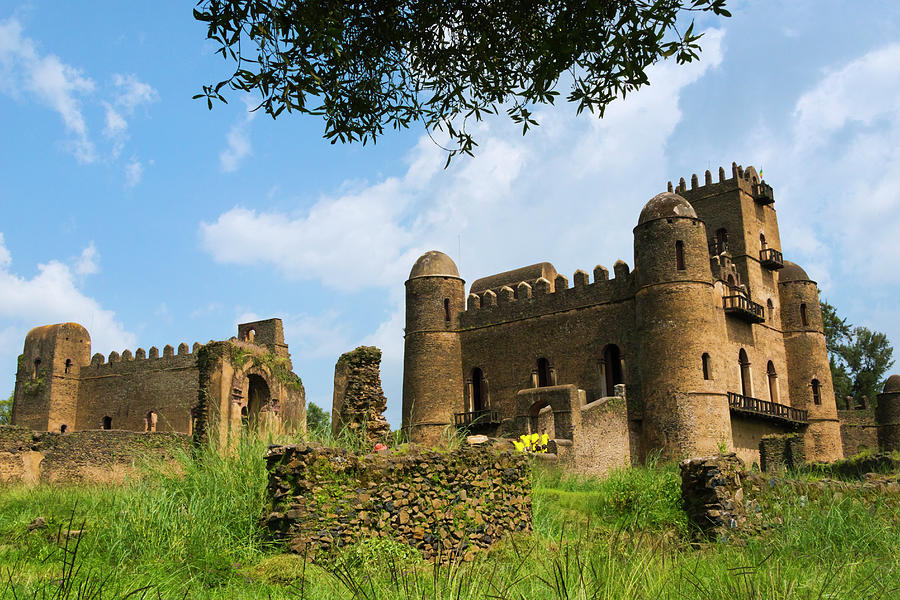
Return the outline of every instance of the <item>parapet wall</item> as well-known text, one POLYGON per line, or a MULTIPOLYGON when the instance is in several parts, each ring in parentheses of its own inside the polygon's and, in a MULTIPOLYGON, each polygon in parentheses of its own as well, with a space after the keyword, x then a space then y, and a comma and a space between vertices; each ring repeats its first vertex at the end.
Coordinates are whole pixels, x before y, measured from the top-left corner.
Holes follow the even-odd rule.
POLYGON ((137 466, 146 461, 155 460, 172 461, 178 453, 189 449, 190 436, 174 433, 139 433, 123 431, 81 431, 64 434, 52 432, 36 432, 23 427, 0 426, 0 483, 9 484, 20 483, 30 485, 41 483, 121 483, 128 477, 138 474, 137 466))
POLYGON ((304 444, 274 447, 267 454, 269 508, 265 523, 275 537, 287 541, 290 550, 312 558, 367 537, 392 538, 418 548, 426 559, 443 562, 461 559, 470 560, 477 551, 513 532, 531 530, 531 495, 530 466, 525 455, 487 446, 465 447, 447 454, 411 446, 404 454, 387 452, 359 456, 340 449, 304 444))
POLYGON ((634 297, 634 279, 627 264, 618 260, 614 267, 614 279, 609 279, 609 270, 599 265, 593 269, 594 280, 591 284, 589 274, 581 270, 576 271, 573 278, 573 287, 569 287, 569 279, 563 275, 557 275, 553 283, 541 277, 533 285, 523 281, 513 287, 503 286, 497 294, 492 290, 469 295, 465 312, 461 314, 460 325, 462 329, 474 328, 576 309, 600 304, 624 301, 634 297))

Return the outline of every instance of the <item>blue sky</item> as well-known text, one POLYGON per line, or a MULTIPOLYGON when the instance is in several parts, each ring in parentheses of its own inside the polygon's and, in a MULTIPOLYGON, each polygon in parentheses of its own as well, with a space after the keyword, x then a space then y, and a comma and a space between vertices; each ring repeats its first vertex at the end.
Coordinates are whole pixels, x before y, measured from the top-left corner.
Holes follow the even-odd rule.
POLYGON ((192 2, 119 2, 63 3, 34 0, 0 7, 0 395, 7 396, 14 384, 15 359, 31 326, 76 320, 90 329, 95 353, 228 338, 245 319, 283 317, 296 371, 305 381, 308 399, 330 410, 334 362, 341 353, 363 343, 381 346, 389 422, 399 426, 404 281, 415 258, 430 248, 450 253, 468 283, 482 276, 548 259, 564 274, 623 259, 633 265, 632 230, 642 205, 670 180, 737 162, 756 165, 774 187, 784 255, 805 268, 849 321, 886 332, 894 344, 900 339, 900 117, 900 6, 895 2, 731 2, 732 19, 701 18, 696 27, 706 31, 701 61, 684 67, 666 63, 653 67, 650 86, 611 106, 604 120, 579 115, 567 103, 537 112, 542 126, 525 136, 501 118, 480 125, 477 158, 459 160, 444 171, 444 156, 419 128, 387 135, 372 147, 332 145, 321 138, 322 124, 313 117, 283 116, 278 121, 246 111, 251 100, 235 96, 212 111, 190 97, 228 70, 191 16, 192 2))

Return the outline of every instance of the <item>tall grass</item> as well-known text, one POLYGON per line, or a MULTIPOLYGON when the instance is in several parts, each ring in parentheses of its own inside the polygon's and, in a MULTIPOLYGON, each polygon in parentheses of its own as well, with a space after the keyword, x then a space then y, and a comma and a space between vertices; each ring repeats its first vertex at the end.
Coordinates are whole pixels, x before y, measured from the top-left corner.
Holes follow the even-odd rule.
POLYGON ((245 441, 225 455, 204 449, 196 456, 182 455, 177 470, 149 466, 142 478, 120 486, 65 486, 13 487, 0 490, 0 598, 101 598, 122 598, 132 591, 154 598, 420 599, 531 598, 725 598, 729 600, 799 598, 900 598, 897 543, 900 538, 900 497, 861 490, 832 491, 788 485, 767 487, 754 496, 753 512, 758 531, 721 544, 693 545, 680 504, 678 468, 672 464, 615 471, 605 478, 577 477, 539 467, 534 473, 534 534, 515 534, 471 562, 435 567, 408 547, 388 539, 363 540, 318 565, 305 562, 302 556, 286 555, 263 536, 258 523, 265 505, 264 441, 245 441), (28 524, 38 515, 47 518, 48 529, 28 531, 28 524), (64 535, 84 521, 84 532, 77 538, 64 535))

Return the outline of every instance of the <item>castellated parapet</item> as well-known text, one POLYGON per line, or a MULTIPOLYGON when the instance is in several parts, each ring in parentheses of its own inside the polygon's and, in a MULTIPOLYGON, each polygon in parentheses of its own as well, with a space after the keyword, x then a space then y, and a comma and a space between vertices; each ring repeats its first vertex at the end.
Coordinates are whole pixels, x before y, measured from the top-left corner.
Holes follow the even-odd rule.
POLYGON ((584 472, 599 473, 611 467, 643 461, 650 454, 678 457, 728 448, 750 464, 759 460, 759 444, 763 435, 797 431, 806 436, 809 460, 832 460, 841 456, 841 440, 815 284, 783 260, 772 189, 753 168, 734 165, 729 169, 683 179, 646 203, 634 231, 634 269, 618 260, 611 271, 600 264, 566 277, 547 261, 478 279, 467 292, 453 260, 438 251, 429 252, 415 263, 407 283, 403 427, 413 440, 432 442, 448 427, 505 435, 547 432, 559 457, 584 472))
POLYGON ((160 352, 158 348, 113 351, 106 357, 96 352, 91 358, 90 337, 86 329, 74 322, 35 328, 26 337, 23 354, 19 357, 11 423, 35 430, 67 433, 72 431, 113 429, 142 432, 179 432, 201 437, 212 434, 215 440, 226 442, 245 430, 292 431, 305 428, 305 399, 302 384, 293 371, 279 318, 238 325, 239 337, 220 342, 168 345, 160 352))

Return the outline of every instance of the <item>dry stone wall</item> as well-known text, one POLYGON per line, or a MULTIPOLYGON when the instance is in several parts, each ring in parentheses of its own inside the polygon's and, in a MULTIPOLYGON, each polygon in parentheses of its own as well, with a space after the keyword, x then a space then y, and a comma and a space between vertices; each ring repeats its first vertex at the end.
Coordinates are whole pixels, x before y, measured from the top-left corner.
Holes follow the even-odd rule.
POLYGON ((690 521, 701 536, 720 539, 727 536, 729 532, 741 528, 746 521, 743 490, 741 476, 744 471, 744 463, 735 453, 727 453, 714 456, 694 458, 683 461, 680 465, 682 478, 682 496, 684 509, 690 521))
POLYGON ((760 452, 760 467, 763 472, 775 473, 799 468, 806 464, 805 436, 797 432, 791 434, 775 434, 763 436, 759 444, 760 452))
POLYGON ((418 548, 426 559, 442 562, 471 559, 475 553, 511 533, 532 528, 530 467, 526 455, 490 446, 468 447, 445 453, 410 446, 405 453, 382 452, 368 455, 353 454, 343 449, 327 448, 314 444, 272 447, 267 455, 269 507, 265 525, 276 538, 285 540, 290 550, 314 559, 367 536, 392 538, 418 548))
POLYGON ((342 355, 335 366, 332 429, 335 436, 345 427, 355 431, 364 428, 366 436, 372 444, 385 440, 391 431, 383 413, 386 408, 386 398, 381 387, 380 372, 381 350, 375 347, 361 346, 342 355))

